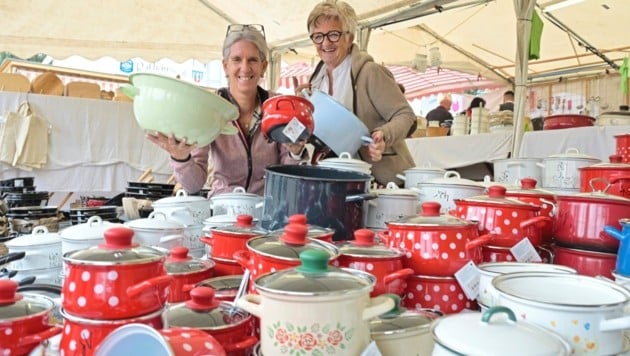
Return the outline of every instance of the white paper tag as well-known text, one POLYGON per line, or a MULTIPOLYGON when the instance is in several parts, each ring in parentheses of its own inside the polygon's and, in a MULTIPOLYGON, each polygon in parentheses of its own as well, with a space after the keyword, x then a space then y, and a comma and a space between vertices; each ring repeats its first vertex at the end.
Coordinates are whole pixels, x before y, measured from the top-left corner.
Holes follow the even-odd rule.
POLYGON ((306 128, 296 117, 294 117, 289 122, 282 131, 284 135, 290 139, 293 143, 297 142, 299 138, 303 132, 306 128))
POLYGON ((472 300, 476 299, 479 293, 479 287, 480 275, 479 271, 473 262, 469 260, 469 262, 457 271, 454 275, 461 288, 462 288, 468 299, 472 300))
POLYGON ((382 355, 375 341, 371 341, 361 354, 361 356, 382 356, 382 355))
POLYGON ((523 238, 522 240, 511 248, 510 251, 515 258, 519 262, 543 262, 540 256, 528 238, 523 238))

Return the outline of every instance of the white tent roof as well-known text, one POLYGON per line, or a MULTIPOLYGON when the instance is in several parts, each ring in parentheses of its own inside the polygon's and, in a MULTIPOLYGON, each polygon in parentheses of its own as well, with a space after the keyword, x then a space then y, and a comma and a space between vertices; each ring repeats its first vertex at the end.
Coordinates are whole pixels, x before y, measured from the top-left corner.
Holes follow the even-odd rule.
MULTIPOLYGON (((135 1, 123 0, 0 0, 0 16, 4 19, 0 36, 0 51, 5 50, 23 58, 42 52, 57 58, 78 55, 93 59, 110 55, 122 61, 136 56, 152 61, 165 57, 181 62, 192 57, 203 62, 220 58, 221 46, 228 23, 263 23, 270 47, 282 50, 282 60, 292 62, 301 61, 314 62, 317 58, 312 45, 308 41, 305 22, 309 12, 318 0, 283 1, 261 0, 139 0, 135 1), (298 53, 287 51, 290 46, 298 53)), ((417 53, 428 54, 431 47, 439 47, 444 68, 463 70, 489 78, 513 78, 516 46, 516 21, 512 0, 347 0, 356 10, 361 20, 359 25, 373 27, 367 48, 377 61, 389 64, 409 64, 417 53), (411 17, 416 19, 390 24, 411 17)), ((575 5, 551 12, 552 16, 575 34, 570 35, 553 25, 550 19, 542 16, 545 23, 542 39, 541 59, 529 62, 529 75, 540 75, 551 70, 555 72, 596 65, 596 70, 612 69, 601 58, 584 49, 590 46, 618 65, 627 53, 630 43, 624 14, 630 13, 630 0, 586 0, 575 5)), ((541 0, 538 4, 543 6, 556 0, 541 0)))

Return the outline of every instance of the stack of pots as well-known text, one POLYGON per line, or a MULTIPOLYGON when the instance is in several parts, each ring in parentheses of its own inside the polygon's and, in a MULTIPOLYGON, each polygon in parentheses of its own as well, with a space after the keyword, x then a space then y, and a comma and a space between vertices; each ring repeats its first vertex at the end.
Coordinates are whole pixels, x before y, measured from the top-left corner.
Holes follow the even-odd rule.
POLYGON ((412 269, 415 273, 406 279, 407 285, 403 294, 402 305, 408 308, 419 309, 428 308, 440 311, 445 314, 457 313, 465 309, 475 309, 476 305, 473 300, 468 300, 463 290, 454 276, 456 272, 470 262, 477 263, 482 262, 482 245, 489 243, 490 235, 479 236, 479 223, 461 219, 457 217, 440 213, 440 204, 436 202, 427 202, 422 204, 422 210, 419 215, 388 222, 388 230, 380 233, 381 239, 385 240, 389 247, 404 251, 403 267, 412 269))
POLYGON ((66 273, 62 289, 62 315, 64 319, 63 334, 59 345, 63 354, 70 355, 75 354, 92 355, 100 343, 110 332, 123 325, 134 323, 146 324, 156 328, 162 328, 162 309, 166 305, 169 286, 173 278, 166 274, 165 265, 166 255, 160 250, 132 243, 134 231, 126 227, 113 227, 104 232, 104 243, 85 249, 65 253, 63 257, 65 263, 66 273))
POLYGON ((486 188, 480 183, 466 179, 462 179, 459 173, 454 171, 448 171, 440 178, 434 178, 419 184, 419 188, 414 188, 418 193, 420 197, 419 199, 421 203, 432 201, 440 203, 441 208, 440 213, 445 214, 455 208, 455 199, 461 199, 482 194, 486 188))
POLYGON ((62 241, 60 235, 56 233, 50 233, 45 226, 36 226, 30 235, 23 235, 10 240, 5 243, 10 252, 25 252, 25 257, 10 264, 8 268, 19 271, 14 277, 19 280, 28 277, 35 276, 37 283, 61 285, 62 279, 62 241))
POLYGON ((630 163, 622 163, 622 157, 619 155, 612 155, 609 157, 610 163, 600 163, 580 168, 580 192, 604 191, 609 194, 616 195, 621 197, 630 198, 630 163))
POLYGON ((255 194, 249 193, 242 187, 237 187, 231 192, 217 194, 211 197, 210 200, 213 216, 218 215, 226 215, 235 216, 243 214, 250 215, 257 219, 262 217, 264 202, 263 197, 255 194))
POLYGON ((162 212, 167 216, 168 220, 176 222, 184 226, 184 235, 183 246, 187 247, 191 256, 199 258, 205 255, 205 251, 204 244, 199 240, 203 233, 204 221, 212 215, 211 203, 208 199, 198 196, 189 196, 185 190, 178 190, 175 196, 160 199, 151 204, 155 212, 162 212))
POLYGON ((430 164, 426 164, 421 167, 415 167, 404 170, 402 174, 397 174, 396 177, 404 181, 404 187, 409 189, 414 188, 420 188, 420 184, 435 178, 443 178, 446 171, 444 169, 431 167, 430 164))
POLYGON ((166 215, 162 212, 153 211, 148 217, 129 221, 124 224, 134 231, 134 241, 142 245, 155 247, 163 249, 167 251, 174 247, 183 245, 184 241, 184 235, 185 225, 168 219, 166 215))
POLYGON ((188 248, 182 246, 178 246, 171 249, 165 265, 166 270, 168 275, 173 277, 173 280, 169 287, 168 300, 169 303, 176 303, 185 301, 190 299, 190 291, 196 284, 213 277, 214 271, 214 262, 209 260, 202 260, 190 257, 188 248))
POLYGON ((488 188, 488 194, 462 199, 455 202, 456 207, 452 214, 460 218, 470 221, 475 221, 479 223, 479 229, 482 234, 489 234, 490 238, 489 243, 482 247, 483 251, 483 262, 514 261, 515 259, 510 250, 524 239, 528 239, 534 248, 539 248, 543 242, 543 230, 552 224, 552 219, 548 216, 541 216, 541 207, 512 198, 506 197, 506 188, 502 186, 492 186, 488 188))
POLYGON ((615 268, 619 244, 619 240, 605 231, 606 226, 621 230, 620 220, 628 218, 630 210, 630 199, 600 191, 587 193, 580 193, 566 196, 560 195, 556 197, 557 209, 554 226, 554 263, 568 266, 574 268, 581 274, 592 276, 600 275, 613 278, 612 272, 615 268))
POLYGON ((245 250, 247 241, 252 238, 262 236, 268 233, 266 230, 254 225, 254 218, 250 215, 237 215, 235 223, 212 228, 200 239, 203 243, 207 244, 210 248, 209 258, 215 263, 215 276, 243 275, 243 269, 238 260, 233 255, 238 251, 245 250))
POLYGON ((568 195, 575 194, 580 192, 580 168, 590 166, 601 162, 599 158, 589 155, 580 153, 578 149, 574 148, 569 148, 565 153, 553 155, 543 158, 542 162, 537 164, 543 168, 542 187, 553 192, 558 195, 568 195))
POLYGON ((542 180, 542 169, 539 164, 543 160, 536 158, 509 158, 505 159, 493 160, 493 171, 494 181, 498 183, 509 184, 513 184, 525 178, 535 179, 536 181, 541 182, 542 180))
POLYGON ((419 197, 417 192, 413 190, 400 188, 393 182, 389 182, 384 189, 377 189, 371 190, 372 193, 377 194, 377 198, 367 202, 367 218, 366 227, 376 229, 383 229, 387 228, 386 221, 395 220, 406 216, 417 215, 419 208, 419 197))

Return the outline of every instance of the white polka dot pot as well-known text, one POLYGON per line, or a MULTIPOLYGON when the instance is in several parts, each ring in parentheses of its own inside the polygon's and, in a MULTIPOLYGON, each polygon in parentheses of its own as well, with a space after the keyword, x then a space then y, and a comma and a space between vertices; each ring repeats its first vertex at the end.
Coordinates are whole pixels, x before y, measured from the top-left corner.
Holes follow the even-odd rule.
POLYGON ((446 314, 452 314, 460 312, 465 309, 474 310, 478 308, 476 301, 468 299, 454 276, 446 277, 439 277, 418 275, 414 275, 407 279, 407 285, 401 303, 405 307, 411 309, 421 309, 426 308, 436 310, 446 314))
POLYGON ((106 337, 101 343, 94 354, 96 356, 127 355, 172 355, 203 356, 226 356, 226 352, 214 337, 200 330, 189 328, 174 328, 158 330, 143 324, 127 324, 115 330, 106 337))
POLYGON ((489 235, 479 236, 478 224, 448 215, 440 215, 440 205, 436 202, 424 202, 422 206, 422 211, 420 215, 402 219, 388 223, 388 230, 379 233, 379 238, 386 241, 388 246, 405 252, 403 259, 403 267, 412 269, 417 274, 439 276, 452 276, 458 270, 470 261, 480 263, 482 259, 481 247, 489 242, 491 238, 489 235))
POLYGON ((114 320, 102 320, 82 318, 71 314, 62 309, 61 312, 64 319, 62 336, 60 342, 60 349, 63 355, 93 355, 102 340, 106 338, 111 332, 120 327, 128 324, 139 323, 144 324, 156 329, 162 328, 162 309, 156 311, 149 314, 133 318, 114 320))
POLYGON ((542 232, 544 228, 552 224, 552 219, 548 216, 541 216, 541 208, 515 199, 506 197, 506 188, 502 186, 490 186, 487 195, 466 198, 455 202, 456 207, 452 214, 463 219, 479 222, 479 229, 482 234, 491 234, 492 238, 490 244, 494 246, 512 247, 523 239, 527 237, 534 246, 540 246, 542 242, 542 232))
POLYGON ((167 300, 168 288, 174 278, 166 274, 164 265, 166 256, 162 251, 149 247, 132 244, 133 230, 126 227, 113 227, 104 232, 105 243, 88 249, 73 251, 64 254, 66 273, 62 289, 62 306, 66 312, 79 317, 103 320, 131 318, 148 314, 162 308, 167 300))
MULTIPOLYGON (((550 191, 536 188, 537 181, 533 178, 523 178, 521 181, 521 188, 507 189, 505 196, 509 198, 514 198, 525 203, 541 207, 540 208, 540 215, 549 217, 553 219, 555 213, 556 203, 555 194, 550 191)), ((542 232, 542 244, 550 244, 553 240, 553 224, 551 223, 543 227, 542 232)))
POLYGON ((26 355, 42 341, 60 333, 61 327, 49 325, 49 317, 54 307, 54 302, 49 298, 39 295, 26 293, 22 294, 16 293, 18 285, 14 280, 6 279, 0 279, 0 355, 26 355))

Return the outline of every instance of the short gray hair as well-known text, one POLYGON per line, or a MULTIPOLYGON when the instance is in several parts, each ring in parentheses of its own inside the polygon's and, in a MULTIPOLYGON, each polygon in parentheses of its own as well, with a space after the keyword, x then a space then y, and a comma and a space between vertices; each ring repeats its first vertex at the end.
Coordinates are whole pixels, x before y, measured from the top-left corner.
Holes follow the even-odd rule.
POLYGON ((354 9, 350 5, 343 1, 327 0, 317 4, 310 13, 307 20, 307 29, 309 33, 317 25, 320 20, 325 20, 336 19, 340 21, 342 25, 342 29, 349 32, 353 35, 356 33, 358 24, 358 18, 354 9))
POLYGON ((233 44, 239 41, 246 41, 250 42, 256 46, 260 53, 260 58, 266 61, 268 58, 269 49, 265 39, 261 32, 254 29, 249 28, 245 28, 241 31, 229 32, 225 39, 222 50, 223 59, 225 60, 229 59, 230 53, 231 48, 233 44))

